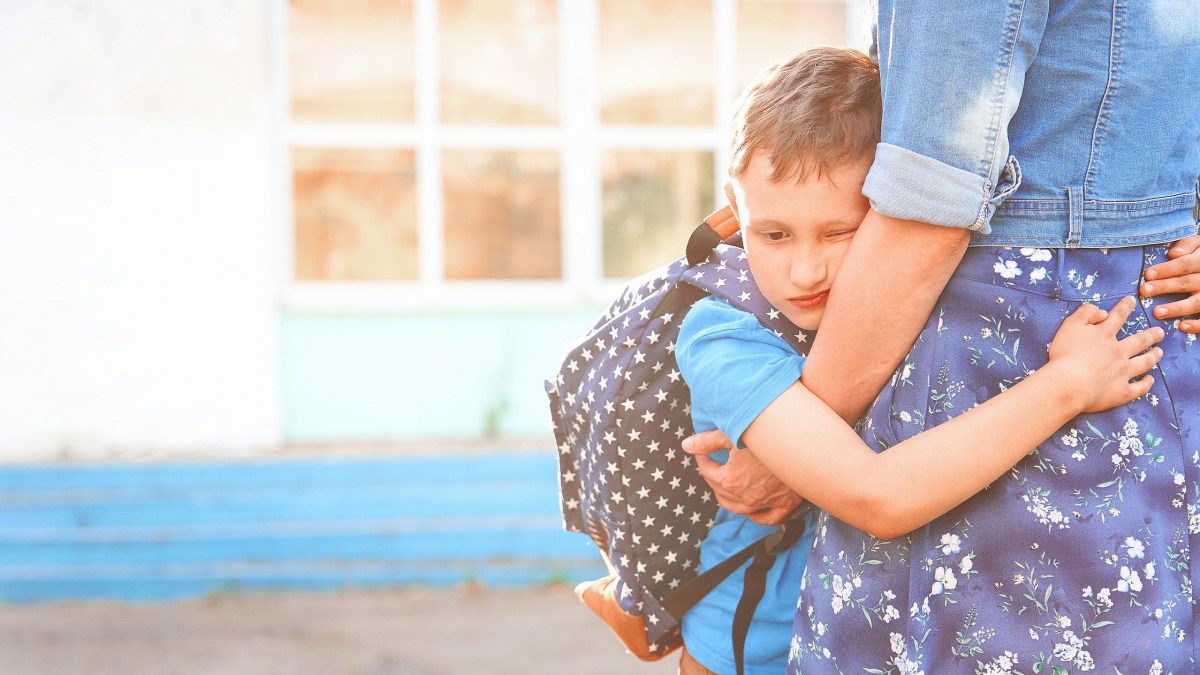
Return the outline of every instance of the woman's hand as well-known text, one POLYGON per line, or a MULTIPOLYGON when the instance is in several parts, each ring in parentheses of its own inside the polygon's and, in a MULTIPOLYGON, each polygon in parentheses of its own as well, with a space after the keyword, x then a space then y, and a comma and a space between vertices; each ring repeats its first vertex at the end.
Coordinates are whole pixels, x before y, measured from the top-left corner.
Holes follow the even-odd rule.
MULTIPOLYGON (((1165 294, 1180 293, 1190 294, 1187 298, 1154 307, 1153 314, 1156 319, 1173 319, 1200 313, 1200 236, 1194 235, 1177 241, 1168 251, 1168 261, 1152 266, 1145 271, 1146 282, 1139 287, 1141 297, 1150 298, 1165 294)), ((1189 333, 1200 333, 1200 320, 1191 319, 1179 322, 1179 330, 1189 333)))
POLYGON ((700 475, 712 488, 719 504, 728 511, 745 516, 759 525, 778 525, 804 500, 772 474, 752 453, 745 450, 732 450, 726 463, 717 462, 708 456, 714 452, 732 447, 731 441, 721 431, 708 431, 683 440, 683 450, 695 457, 700 475))
POLYGON ((1133 296, 1126 296, 1109 313, 1087 302, 1064 320, 1049 347, 1050 362, 1048 368, 1056 369, 1059 375, 1067 378, 1081 412, 1097 412, 1122 405, 1146 394, 1153 383, 1153 376, 1143 375, 1159 362, 1163 349, 1153 346, 1165 336, 1161 327, 1153 327, 1119 340, 1117 334, 1137 304, 1133 296))

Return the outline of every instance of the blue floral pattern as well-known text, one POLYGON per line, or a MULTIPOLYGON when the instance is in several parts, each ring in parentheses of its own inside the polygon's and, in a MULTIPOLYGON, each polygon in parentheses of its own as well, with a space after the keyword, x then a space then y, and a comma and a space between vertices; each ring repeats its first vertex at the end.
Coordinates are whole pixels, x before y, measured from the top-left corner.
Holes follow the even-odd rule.
MULTIPOLYGON (((905 674, 982 673, 1194 673, 1193 548, 1200 530, 1200 344, 1173 324, 1155 321, 1145 300, 1124 327, 1129 333, 1156 323, 1166 329, 1165 353, 1150 394, 1118 409, 1077 417, 991 486, 946 515, 904 537, 882 542, 825 514, 819 524, 798 605, 788 672, 905 674)), ((1124 295, 1133 295, 1144 267, 1165 260, 1166 247, 1066 250, 995 247, 971 248, 914 347, 873 406, 860 430, 867 443, 880 450, 962 413, 1006 389, 1046 362, 1046 350, 1061 320, 1084 300, 1109 308, 1124 295)))

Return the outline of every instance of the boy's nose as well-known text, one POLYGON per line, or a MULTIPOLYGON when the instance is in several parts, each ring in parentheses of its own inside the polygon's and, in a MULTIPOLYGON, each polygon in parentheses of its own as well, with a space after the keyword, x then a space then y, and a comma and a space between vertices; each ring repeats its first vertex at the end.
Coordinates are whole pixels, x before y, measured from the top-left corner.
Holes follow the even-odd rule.
POLYGON ((809 251, 801 251, 794 256, 791 264, 789 278, 792 284, 801 290, 808 290, 819 284, 825 276, 825 264, 821 256, 809 251))

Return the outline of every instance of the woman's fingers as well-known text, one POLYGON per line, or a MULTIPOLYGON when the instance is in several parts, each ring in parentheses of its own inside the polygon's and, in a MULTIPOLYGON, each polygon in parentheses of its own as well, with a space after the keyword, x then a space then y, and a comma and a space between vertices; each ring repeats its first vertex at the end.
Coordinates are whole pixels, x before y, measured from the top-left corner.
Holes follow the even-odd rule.
POLYGON ((1178 241, 1168 252, 1169 260, 1152 266, 1145 271, 1144 276, 1147 281, 1159 280, 1174 276, 1200 272, 1200 256, 1192 255, 1200 246, 1200 236, 1193 235, 1178 241))
MULTIPOLYGON (((1155 297, 1161 295, 1175 293, 1192 293, 1200 291, 1200 271, 1194 271, 1165 277, 1158 280, 1142 284, 1138 293, 1144 297, 1155 297)), ((1191 260, 1200 256, 1191 256, 1185 260, 1191 260)))
POLYGON ((718 430, 714 430, 699 433, 684 439, 681 444, 682 449, 687 453, 697 457, 711 454, 719 450, 731 448, 732 444, 724 433, 718 430))
MULTIPOLYGON (((1156 319, 1162 320, 1179 318, 1200 313, 1200 294, 1196 294, 1174 302, 1161 304, 1154 307, 1153 314, 1156 319)), ((1194 320, 1188 323, 1200 323, 1194 320)), ((1187 330, 1181 326, 1185 331, 1187 330)))
POLYGON ((1187 255, 1194 252, 1200 248, 1200 235, 1191 235, 1176 242, 1172 246, 1168 252, 1168 257, 1173 259, 1180 256, 1187 255))

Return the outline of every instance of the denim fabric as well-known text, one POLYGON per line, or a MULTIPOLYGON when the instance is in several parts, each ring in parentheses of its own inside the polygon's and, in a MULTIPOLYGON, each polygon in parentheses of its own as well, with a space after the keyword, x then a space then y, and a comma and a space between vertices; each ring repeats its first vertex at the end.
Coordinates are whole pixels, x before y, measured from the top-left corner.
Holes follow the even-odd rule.
POLYGON ((880 62, 884 111, 881 145, 863 190, 876 210, 887 215, 973 230, 972 245, 1014 245, 1058 248, 1131 246, 1169 241, 1197 231, 1193 211, 1200 172, 1200 22, 1200 3, 1193 0, 995 0, 879 0, 873 55, 880 62))

